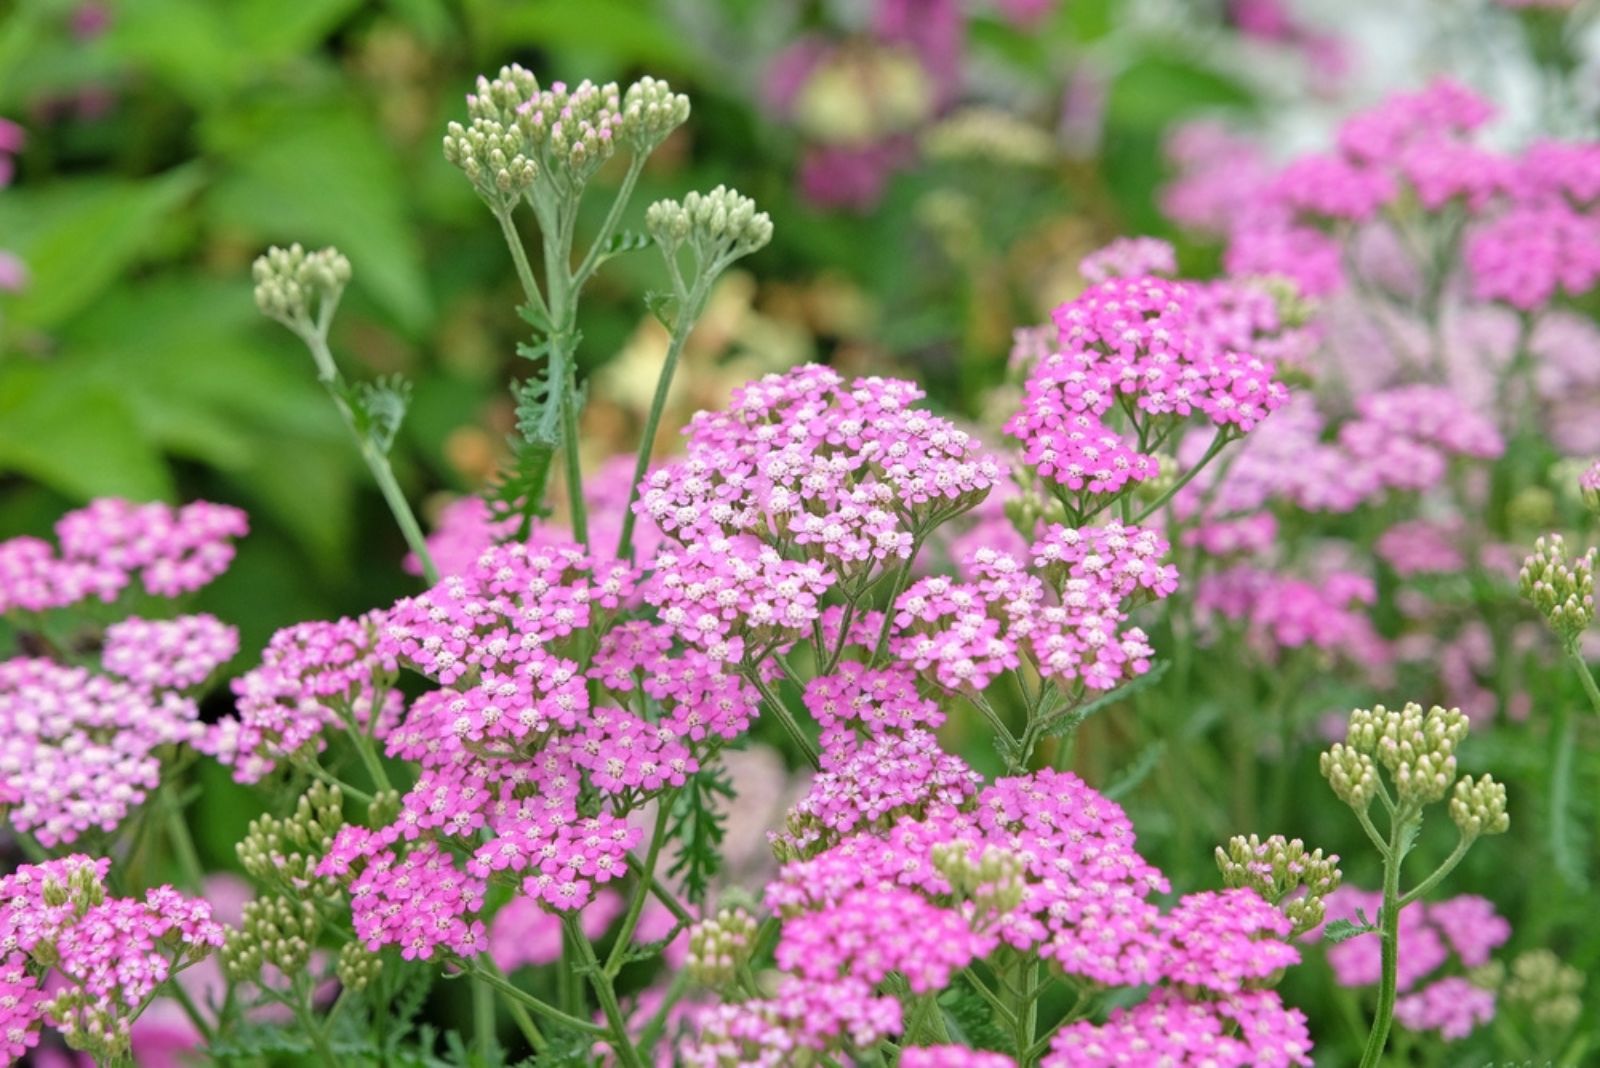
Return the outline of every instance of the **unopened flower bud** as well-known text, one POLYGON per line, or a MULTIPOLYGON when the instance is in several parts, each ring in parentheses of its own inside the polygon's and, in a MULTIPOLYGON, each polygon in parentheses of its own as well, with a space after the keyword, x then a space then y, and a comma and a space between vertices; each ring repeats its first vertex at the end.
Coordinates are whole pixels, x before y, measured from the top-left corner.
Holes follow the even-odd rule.
POLYGON ((1594 570, 1596 551, 1593 547, 1576 559, 1569 559, 1566 544, 1558 533, 1536 540, 1534 553, 1526 559, 1519 576, 1520 592, 1545 619, 1552 630, 1565 645, 1572 647, 1594 619, 1594 570))
POLYGON ((344 987, 359 992, 366 988, 382 969, 382 957, 369 951, 359 940, 346 943, 341 949, 336 963, 336 974, 339 981, 344 987))
POLYGON ((252 268, 257 306, 263 313, 295 329, 306 329, 323 319, 337 304, 351 277, 351 268, 348 260, 333 247, 309 252, 296 243, 288 248, 273 247, 255 260, 252 268))
POLYGON ((1367 754, 1341 743, 1337 743, 1320 757, 1321 771, 1338 797, 1357 811, 1366 811, 1378 789, 1377 770, 1373 760, 1367 754))
POLYGON ((715 917, 704 920, 689 929, 689 951, 685 966, 696 981, 709 986, 723 986, 732 982, 741 966, 747 961, 757 930, 756 920, 742 908, 724 908, 715 917))
POLYGON ((1322 899, 1339 886, 1342 877, 1336 855, 1324 856, 1322 849, 1307 851, 1302 840, 1275 835, 1263 841, 1252 835, 1232 837, 1226 847, 1217 847, 1216 859, 1225 884, 1230 888, 1245 887, 1253 889, 1270 903, 1281 908, 1293 925, 1293 936, 1312 929, 1322 922, 1325 910, 1322 899))
POLYGON ((1457 783, 1449 805, 1450 816, 1465 837, 1469 838, 1504 833, 1509 827, 1505 787, 1486 774, 1475 781, 1470 775, 1464 777, 1457 783))
POLYGON ((1389 772, 1401 800, 1422 805, 1443 799, 1455 781, 1456 771, 1455 748, 1467 734, 1469 722, 1459 709, 1446 709, 1436 706, 1425 713, 1414 701, 1396 712, 1379 705, 1370 710, 1356 710, 1352 713, 1346 742, 1350 748, 1375 757, 1389 772))
POLYGON ((691 111, 689 99, 683 94, 673 92, 666 81, 647 76, 629 87, 622 103, 621 134, 636 150, 645 153, 652 151, 675 129, 686 121, 691 111))

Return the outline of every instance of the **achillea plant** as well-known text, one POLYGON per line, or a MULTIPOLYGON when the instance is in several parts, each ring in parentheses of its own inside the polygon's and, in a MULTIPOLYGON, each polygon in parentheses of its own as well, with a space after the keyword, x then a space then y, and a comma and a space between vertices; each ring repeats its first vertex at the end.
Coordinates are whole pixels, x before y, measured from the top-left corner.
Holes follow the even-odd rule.
MULTIPOLYGON (((1500 171, 1463 140, 1482 120, 1480 101, 1444 85, 1347 125, 1340 155, 1295 163, 1274 179, 1269 213, 1239 224, 1224 279, 1177 279, 1175 249, 1151 238, 1119 242, 1085 260, 1086 288, 1016 346, 1017 402, 993 437, 928 409, 915 382, 809 364, 754 380, 690 422, 674 457, 653 455, 674 374, 720 275, 770 242, 774 224, 752 199, 723 186, 650 205, 641 236, 621 228, 646 161, 689 115, 689 101, 664 83, 547 85, 515 65, 479 81, 442 145, 505 237, 529 332, 506 470, 425 536, 388 461, 411 395, 403 381, 347 382, 329 341, 338 305, 361 271, 336 250, 272 249, 255 264, 257 306, 298 336, 410 547, 423 588, 354 617, 286 626, 233 682, 232 713, 202 723, 195 697, 238 646, 226 623, 167 605, 223 571, 244 518, 229 508, 98 503, 61 521, 58 550, 30 538, 0 544, 0 603, 30 652, 0 666, 0 785, 10 824, 40 863, 5 879, 0 1041, 11 1056, 39 1042, 41 1024, 107 1063, 129 1058, 132 1021, 159 995, 176 997, 208 1057, 298 1057, 314 1063, 502 1063, 512 1041, 538 1064, 839 1065, 1311 1065, 1311 1020, 1278 991, 1306 933, 1379 935, 1329 949, 1340 982, 1380 988, 1362 1065, 1378 1064, 1392 1026, 1463 1035, 1493 1009, 1475 975, 1415 984, 1454 954, 1464 970, 1482 968, 1508 932, 1481 898, 1423 901, 1480 838, 1508 830, 1505 787, 1455 772, 1469 717, 1453 708, 1356 711, 1322 769, 1382 858, 1383 891, 1347 914, 1337 857, 1283 836, 1238 835, 1217 851, 1222 888, 1193 885, 1146 860, 1120 797, 1154 765, 1098 788, 1065 767, 1086 722, 1155 690, 1173 658, 1213 645, 1216 673, 1271 680, 1287 708, 1304 664, 1391 665, 1377 582, 1340 558, 1239 559, 1276 544, 1277 505, 1337 515, 1471 486, 1458 473, 1502 456, 1508 431, 1438 382, 1386 382, 1331 414, 1304 387, 1320 334, 1301 295, 1339 288, 1341 239, 1312 220, 1368 224, 1385 211, 1479 211, 1478 296, 1518 306, 1594 280, 1564 261, 1529 283, 1503 265, 1500 171), (580 463, 579 301, 608 260, 655 246, 666 283, 648 304, 670 337, 637 452, 586 476, 580 463), (166 887, 118 898, 107 887, 147 881, 151 833, 196 892, 203 882, 173 774, 204 754, 274 799, 235 850, 255 894, 223 928, 202 904, 166 887), (780 744, 806 774, 769 841, 776 863, 747 885, 730 885, 726 828, 736 792, 729 757, 759 734, 780 744), (1459 845, 1433 873, 1402 893, 1401 874, 1428 805, 1447 800, 1459 845), (472 1023, 443 1038, 416 1017, 432 990, 461 989, 472 1023), (171 975, 215 950, 223 996, 199 1005, 171 975), (1462 166, 1445 173, 1413 150, 1431 131, 1462 166), (956 752, 948 741, 976 723, 986 744, 956 752)), ((1547 543, 1524 581, 1571 651, 1592 612, 1583 569, 1547 543)), ((1396 572, 1446 533, 1414 521, 1382 535, 1396 572)), ((1241 785, 1265 749, 1238 721, 1258 710, 1247 690, 1231 715, 1241 785)), ((1517 990, 1574 993, 1570 976, 1537 963, 1516 972, 1517 990)), ((1283 711, 1276 740, 1285 766, 1302 733, 1283 711)), ((1447 295, 1430 274, 1421 307, 1433 328, 1447 295)))

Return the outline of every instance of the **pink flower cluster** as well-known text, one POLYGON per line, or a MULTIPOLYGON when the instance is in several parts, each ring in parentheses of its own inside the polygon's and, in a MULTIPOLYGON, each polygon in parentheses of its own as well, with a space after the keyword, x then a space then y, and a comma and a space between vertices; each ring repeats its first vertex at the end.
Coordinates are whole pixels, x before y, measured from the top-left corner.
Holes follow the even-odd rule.
POLYGON ((148 690, 189 690, 200 686, 237 653, 239 643, 237 630, 208 614, 196 614, 165 620, 153 620, 130 617, 107 627, 100 660, 103 669, 148 690))
POLYGON ((1176 569, 1160 562, 1170 547, 1155 531, 1113 523, 1103 527, 1071 528, 1053 524, 1030 548, 1032 572, 1012 556, 992 549, 978 549, 964 563, 972 581, 960 582, 942 575, 917 581, 897 599, 890 649, 902 660, 949 689, 983 689, 1003 671, 1016 668, 1025 656, 1042 675, 1062 683, 1078 682, 1095 689, 1110 689, 1125 679, 1148 670, 1153 653, 1142 630, 1125 626, 1130 608, 1142 599, 1165 598, 1177 588, 1176 569))
POLYGON ((1079 263, 1079 274, 1090 284, 1102 283, 1111 278, 1133 278, 1155 275, 1171 277, 1177 273, 1176 252, 1171 244, 1160 239, 1147 237, 1123 237, 1116 240, 1084 257, 1079 263))
MULTIPOLYGON (((1453 464, 1497 459, 1504 453, 1504 439, 1492 423, 1443 386, 1411 385, 1364 394, 1357 402, 1355 413, 1327 440, 1328 422, 1310 397, 1297 397, 1262 428, 1239 445, 1224 477, 1205 469, 1176 495, 1175 514, 1188 522, 1183 541, 1219 555, 1267 550, 1277 534, 1277 518, 1269 508, 1274 504, 1311 512, 1346 513, 1398 493, 1430 491, 1445 483, 1453 464)), ((1196 463, 1207 445, 1204 434, 1192 434, 1179 447, 1180 460, 1196 463)))
MULTIPOLYGON (((1163 1041, 1163 1008, 1181 1015, 1194 1034, 1196 1052, 1230 1034, 1227 1019, 1248 1024, 1246 1036, 1221 1042, 1218 1064, 1310 1064, 1304 1019, 1258 986, 1300 958, 1288 941, 1289 920, 1249 889, 1190 895, 1166 916, 1149 897, 1167 882, 1134 851, 1131 825, 1120 808, 1066 773, 1047 771, 1000 780, 969 798, 933 801, 887 826, 836 837, 825 849, 791 860, 767 889, 767 905, 783 919, 777 952, 779 965, 810 983, 877 982, 891 969, 905 975, 913 991, 940 989, 954 972, 1004 946, 1050 959, 1068 975, 1112 986, 1166 983, 1141 1008, 1114 1013, 1103 1040, 1138 1048, 1138 1043, 1163 1041), (947 876, 949 857, 1015 857, 1021 885, 959 892, 947 876)), ((1100 1048, 1096 1026, 1085 1023, 1060 1040, 1054 1063, 1075 1065, 1077 1052, 1100 1048)), ((815 690, 816 703, 830 718, 854 703, 844 688, 830 680, 815 690)), ((796 1023, 765 1032, 762 1040, 781 1050, 805 1040, 804 1025, 796 1023)), ((894 693, 901 687, 865 678, 872 692, 894 693)), ((1141 1063, 1111 1059, 1086 1063, 1141 1063)))
MULTIPOLYGON (((1403 995, 1396 1004, 1396 1021, 1412 1031, 1438 1030, 1447 1039, 1461 1038, 1493 1017, 1496 1003, 1493 991, 1477 987, 1460 976, 1428 977, 1447 964, 1452 955, 1466 969, 1487 964, 1493 951, 1509 939, 1510 926, 1487 899, 1474 895, 1461 895, 1444 901, 1412 904, 1400 913, 1398 988, 1403 995)), ((1361 936, 1327 947, 1328 962, 1339 984, 1352 987, 1375 985, 1380 979, 1381 947, 1375 937, 1361 936)), ((1357 920, 1357 911, 1375 921, 1382 902, 1381 894, 1344 885, 1326 898, 1327 920, 1357 920)))
POLYGON ((1176 421, 1198 411, 1220 429, 1244 434, 1288 398, 1271 361, 1237 350, 1232 332, 1218 330, 1202 310, 1210 306, 1189 283, 1149 277, 1110 278, 1054 311, 1058 346, 1037 362, 1028 376, 1023 404, 1004 429, 1022 443, 1024 459, 1048 481, 1078 501, 1077 514, 1090 514, 1089 500, 1122 491, 1128 484, 1153 478, 1160 469, 1151 451, 1175 431, 1176 421), (1130 440, 1110 425, 1114 417, 1122 420, 1136 440, 1130 440))
POLYGON ((1083 1021, 1066 1026, 1052 1041, 1050 1054, 1041 1061, 1042 1068, 1120 1068, 1133 1065, 1162 1065, 1171 1068, 1286 1068, 1290 1065, 1310 1065, 1311 1041, 1304 1016, 1297 1010, 1286 1008, 1273 992, 1255 991, 1207 1001, 1189 1001, 1169 990, 1161 990, 1132 1008, 1115 1008, 1104 1025, 1083 1021))
POLYGON ((75 854, 39 865, 24 865, 0 880, 0 1054, 17 1057, 37 1043, 40 1021, 69 1033, 110 1039, 126 1047, 129 1026, 156 990, 169 978, 222 944, 222 927, 211 919, 209 906, 163 885, 147 892, 143 899, 109 897, 103 884, 111 862, 75 854))
POLYGON ((965 431, 913 405, 922 395, 913 383, 870 377, 848 383, 828 368, 810 365, 755 381, 737 390, 726 412, 698 413, 688 428, 685 458, 651 472, 642 488, 637 511, 687 550, 667 564, 657 560, 657 580, 685 566, 696 576, 713 563, 703 557, 708 551, 745 559, 762 572, 756 592, 786 593, 774 586, 793 579, 813 589, 830 573, 841 583, 861 582, 878 567, 908 560, 916 543, 938 524, 975 506, 1001 478, 1001 468, 965 431), (763 560, 762 546, 783 550, 818 568, 797 573, 763 560))
POLYGON ((56 526, 60 555, 44 540, 23 536, 0 542, 0 613, 39 612, 66 607, 91 598, 110 604, 137 582, 145 593, 171 599, 206 585, 226 570, 235 555, 231 540, 243 536, 249 527, 242 511, 198 500, 176 509, 159 502, 138 504, 107 497, 63 516, 56 526))
POLYGON ((801 1052, 836 1053, 846 1049, 868 1048, 901 1029, 901 1002, 893 996, 878 996, 867 982, 851 979, 825 983, 787 976, 771 997, 713 1005, 695 1015, 695 1032, 679 1046, 677 1063, 694 1068, 720 1068, 731 1063, 750 1068, 783 1068, 801 1059, 801 1052))
POLYGON ((161 780, 161 753, 166 747, 199 739, 201 729, 194 700, 174 692, 157 690, 44 659, 19 658, 0 662, 0 788, 11 797, 6 816, 14 828, 32 834, 46 847, 70 843, 89 830, 112 832, 161 780))
POLYGON ((297 623, 274 634, 257 666, 233 681, 236 714, 211 726, 197 746, 232 768, 237 782, 256 783, 280 764, 305 750, 321 751, 323 730, 345 722, 383 735, 398 715, 400 699, 382 680, 383 663, 374 650, 373 619, 297 623))
POLYGON ((1196 585, 1195 608, 1200 617, 1242 624, 1248 641, 1267 657, 1274 659, 1284 651, 1309 646, 1346 657, 1350 662, 1372 666, 1386 662, 1391 656, 1366 611, 1376 601, 1376 589, 1370 577, 1335 569, 1311 581, 1242 564, 1200 577, 1196 585))

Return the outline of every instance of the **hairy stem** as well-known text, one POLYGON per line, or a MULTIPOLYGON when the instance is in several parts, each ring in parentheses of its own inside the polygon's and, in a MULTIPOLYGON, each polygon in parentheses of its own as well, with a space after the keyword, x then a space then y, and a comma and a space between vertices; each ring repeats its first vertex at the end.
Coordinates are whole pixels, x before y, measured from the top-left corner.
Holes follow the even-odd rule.
POLYGON ((1397 992, 1398 942, 1398 926, 1402 902, 1399 888, 1400 868, 1403 857, 1401 844, 1405 829, 1403 822, 1397 818, 1391 828, 1391 834, 1384 858, 1384 876, 1383 899, 1379 920, 1381 944, 1381 972, 1378 1005, 1359 1068, 1377 1068, 1388 1040, 1397 992))
POLYGON ((611 952, 605 966, 607 976, 615 977, 620 970, 627 951, 630 946, 646 901, 650 895, 651 884, 665 839, 670 816, 670 809, 663 799, 657 802, 657 816, 641 874, 611 952))
POLYGON ((703 310, 707 294, 708 276, 702 276, 688 294, 679 310, 643 429, 623 518, 617 553, 618 559, 632 561, 634 552, 632 540, 636 519, 633 507, 638 498, 640 486, 647 471, 661 420, 681 353, 703 310))
POLYGON ((421 528, 395 477, 388 456, 376 446, 369 436, 361 433, 357 426, 354 414, 342 393, 342 381, 326 341, 325 327, 297 329, 312 355, 322 382, 358 448, 408 546, 420 562, 425 580, 430 586, 439 582, 439 574, 429 554, 421 528))
POLYGON ((589 941, 584 935, 576 918, 570 915, 563 917, 563 924, 567 929, 571 943, 577 947, 585 972, 589 978, 607 1022, 613 1052, 621 1063, 629 1068, 644 1068, 638 1052, 629 1036, 612 981, 600 964, 589 941))

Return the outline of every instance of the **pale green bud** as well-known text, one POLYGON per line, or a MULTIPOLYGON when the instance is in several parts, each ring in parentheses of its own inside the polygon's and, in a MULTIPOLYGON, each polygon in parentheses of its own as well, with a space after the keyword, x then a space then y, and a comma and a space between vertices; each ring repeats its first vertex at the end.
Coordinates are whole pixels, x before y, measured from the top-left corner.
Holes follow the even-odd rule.
POLYGON ((1377 768, 1370 756, 1342 743, 1338 743, 1320 756, 1320 767, 1322 773, 1337 796, 1356 811, 1366 811, 1378 789, 1377 768))
POLYGON ((359 992, 364 990, 379 973, 382 967, 382 958, 366 949, 360 941, 352 941, 341 947, 336 966, 336 975, 343 987, 359 992))
POLYGON ((1230 887, 1248 887, 1282 910, 1292 923, 1294 937, 1321 924, 1325 911, 1323 898, 1337 888, 1342 878, 1337 855, 1324 856, 1322 849, 1307 851, 1302 840, 1275 835, 1263 841, 1252 835, 1232 837, 1226 847, 1217 847, 1216 859, 1225 884, 1230 887))
POLYGON ((736 907, 722 909, 716 916, 697 923, 689 929, 689 951, 685 965, 694 980, 707 986, 723 986, 733 983, 740 967, 748 961, 757 930, 757 923, 745 909, 736 907))
POLYGON ((1534 553, 1526 559, 1519 576, 1519 585, 1522 596, 1534 606, 1563 644, 1572 647, 1594 619, 1594 570, 1596 551, 1593 547, 1576 559, 1569 559, 1565 541, 1558 533, 1536 540, 1534 553))
POLYGON ((254 261, 252 272, 255 283, 255 298, 258 308, 265 314, 295 329, 304 329, 321 320, 338 302, 351 277, 351 267, 348 260, 333 247, 307 252, 297 243, 286 249, 274 246, 254 261))
POLYGON ((1537 1027, 1558 1033, 1572 1026, 1583 1015, 1580 995, 1586 979, 1580 970, 1564 962, 1553 952, 1543 947, 1521 953, 1512 963, 1509 977, 1500 993, 1506 1002, 1527 1011, 1537 1027))
POLYGON ((652 151, 674 130, 688 120, 691 108, 688 96, 673 92, 666 81, 646 76, 629 87, 622 103, 621 135, 638 151, 645 153, 652 151))
POLYGON ((1469 838, 1503 833, 1509 829, 1506 788, 1486 774, 1475 781, 1470 775, 1464 777, 1457 783, 1449 805, 1450 816, 1465 837, 1469 838))

